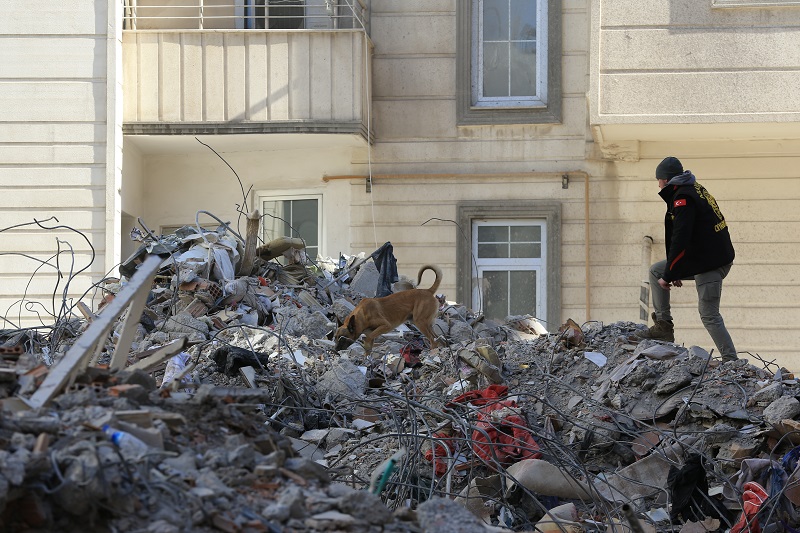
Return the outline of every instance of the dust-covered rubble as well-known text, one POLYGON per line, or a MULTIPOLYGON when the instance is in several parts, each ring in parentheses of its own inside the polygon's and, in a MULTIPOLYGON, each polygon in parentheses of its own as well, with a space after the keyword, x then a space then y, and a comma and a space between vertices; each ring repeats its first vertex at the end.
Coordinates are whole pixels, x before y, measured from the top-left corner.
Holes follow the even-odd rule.
POLYGON ((630 322, 545 325, 530 315, 493 320, 442 295, 434 327, 441 347, 432 349, 421 334, 407 324, 381 337, 368 357, 359 342, 338 350, 334 332, 359 301, 392 282, 396 290, 413 284, 376 268, 368 256, 309 260, 299 239, 283 238, 263 245, 244 266, 245 241, 221 229, 201 232, 188 226, 165 238, 145 238, 141 248, 119 269, 124 276, 100 282, 101 304, 40 328, 0 330, 0 441, 0 523, 5 530, 46 531, 501 531, 595 531, 756 530, 775 531, 798 527, 799 385, 792 372, 754 354, 726 363, 699 347, 636 338, 645 325, 630 322), (152 278, 144 280, 144 267, 153 264, 152 278))

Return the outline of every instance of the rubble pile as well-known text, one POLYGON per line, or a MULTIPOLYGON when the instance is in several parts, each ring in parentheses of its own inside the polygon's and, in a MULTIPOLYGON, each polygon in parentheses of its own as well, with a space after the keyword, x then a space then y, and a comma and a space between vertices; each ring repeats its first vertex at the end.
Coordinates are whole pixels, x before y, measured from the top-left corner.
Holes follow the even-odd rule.
POLYGON ((121 279, 104 279, 99 309, 75 303, 74 312, 51 327, 0 330, 0 441, 0 528, 17 531, 561 531, 790 531, 800 526, 800 434, 798 382, 791 372, 757 355, 726 363, 700 348, 635 338, 644 325, 628 322, 548 325, 530 316, 511 316, 498 322, 443 297, 434 328, 442 346, 431 350, 420 333, 405 325, 382 337, 368 356, 359 342, 343 347, 333 333, 361 298, 412 286, 393 274, 389 242, 373 255, 310 262, 300 239, 281 238, 256 248, 250 232, 244 239, 224 225, 212 231, 186 227, 167 237, 141 236, 142 248, 120 267, 121 279))

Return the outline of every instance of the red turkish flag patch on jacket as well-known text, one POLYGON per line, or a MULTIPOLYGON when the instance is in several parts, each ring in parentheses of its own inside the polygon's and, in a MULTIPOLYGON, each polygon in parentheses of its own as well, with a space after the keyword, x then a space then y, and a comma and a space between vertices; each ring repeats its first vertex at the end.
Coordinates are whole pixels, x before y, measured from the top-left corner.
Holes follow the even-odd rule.
POLYGON ((679 199, 674 202, 674 207, 686 206, 686 199, 679 199))

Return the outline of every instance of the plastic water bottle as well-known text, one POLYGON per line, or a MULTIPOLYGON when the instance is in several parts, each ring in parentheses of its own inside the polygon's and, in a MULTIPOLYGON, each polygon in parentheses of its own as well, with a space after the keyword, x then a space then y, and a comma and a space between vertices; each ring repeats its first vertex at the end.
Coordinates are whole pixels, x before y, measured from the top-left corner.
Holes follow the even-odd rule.
POLYGON ((124 458, 131 460, 139 460, 151 449, 145 442, 131 434, 121 430, 111 427, 107 424, 102 427, 103 432, 107 435, 113 444, 117 447, 124 458))

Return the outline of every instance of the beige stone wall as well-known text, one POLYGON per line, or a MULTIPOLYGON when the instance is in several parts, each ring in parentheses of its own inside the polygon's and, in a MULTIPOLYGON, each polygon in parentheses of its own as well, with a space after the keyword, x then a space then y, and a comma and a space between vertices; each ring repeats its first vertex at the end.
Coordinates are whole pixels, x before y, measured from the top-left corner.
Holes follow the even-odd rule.
MULTIPOLYGON (((264 146, 275 145, 274 136, 235 136, 241 140, 240 147, 230 148, 232 136, 225 136, 223 140, 205 135, 202 140, 217 150, 242 179, 242 187, 235 176, 223 161, 206 148, 195 143, 180 154, 178 146, 165 155, 143 155, 142 184, 146 200, 141 204, 139 211, 129 213, 134 217, 141 217, 148 226, 155 231, 162 227, 195 223, 197 212, 203 210, 208 211, 237 228, 239 217, 235 206, 244 204, 247 212, 256 206, 255 199, 258 194, 323 194, 323 220, 325 235, 321 244, 321 254, 338 257, 339 252, 349 253, 348 230, 350 226, 349 189, 343 181, 328 183, 322 180, 325 175, 346 175, 355 173, 352 161, 361 141, 354 138, 344 145, 342 140, 330 141, 332 146, 317 145, 311 148, 312 136, 306 136, 305 149, 289 150, 265 150, 264 146), (241 187, 250 193, 244 203, 241 187)), ((211 218, 201 213, 200 222, 214 227, 218 224, 211 218)), ((238 231, 243 234, 246 222, 242 216, 238 231)), ((136 141, 128 138, 125 145, 135 145, 136 141)))
POLYGON ((73 270, 84 269, 91 259, 92 247, 96 255, 94 262, 70 283, 69 296, 80 295, 106 271, 107 260, 113 261, 113 250, 108 250, 106 228, 114 226, 116 208, 106 195, 117 174, 114 87, 116 68, 116 16, 109 17, 108 3, 92 0, 77 0, 67 3, 50 3, 33 7, 25 2, 0 1, 0 48, 2 55, 0 74, 0 182, 0 228, 56 217, 46 224, 68 226, 82 233, 88 240, 65 228, 47 231, 31 226, 0 232, 0 248, 5 252, 16 252, 30 256, 6 255, 0 261, 0 316, 8 316, 16 325, 37 323, 34 312, 18 306, 20 298, 42 302, 46 307, 37 309, 46 324, 51 322, 53 292, 59 307, 66 279, 56 287, 55 267, 42 265, 36 260, 50 260, 59 248, 58 239, 68 242, 74 250, 74 263, 67 244, 61 243, 60 269, 66 277, 73 270))
POLYGON ((464 177, 376 180, 372 195, 365 195, 359 185, 353 185, 353 249, 368 250, 377 242, 393 241, 401 272, 414 277, 419 266, 432 260, 444 268, 442 291, 455 300, 457 228, 451 223, 435 221, 420 225, 431 217, 456 220, 458 201, 491 200, 541 200, 562 202, 562 265, 562 314, 579 320, 585 313, 585 224, 584 183, 573 182, 568 190, 562 189, 558 174, 569 171, 589 171, 594 174, 603 164, 587 161, 586 94, 588 87, 588 1, 566 0, 562 5, 563 44, 562 65, 563 119, 560 124, 457 127, 456 119, 456 1, 412 2, 378 0, 372 1, 372 36, 374 43, 374 125, 377 140, 372 151, 373 172, 391 174, 460 174, 464 177), (502 177, 531 171, 557 173, 548 177, 502 177), (494 178, 469 178, 474 173, 495 174, 494 178))

